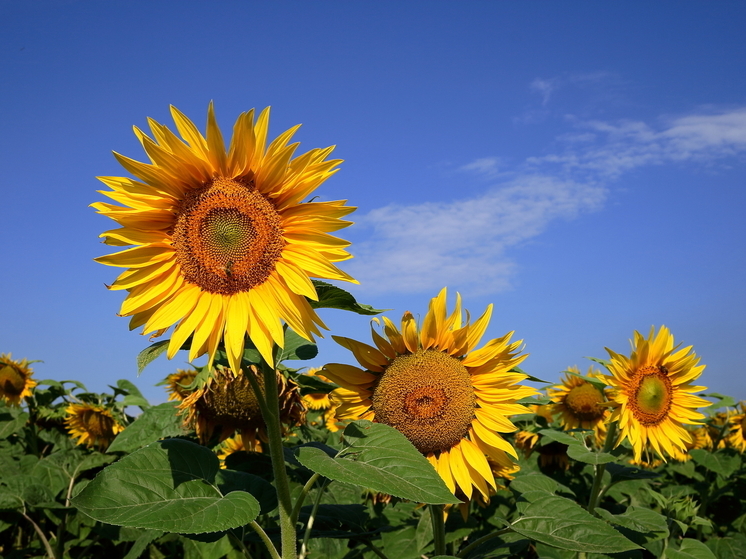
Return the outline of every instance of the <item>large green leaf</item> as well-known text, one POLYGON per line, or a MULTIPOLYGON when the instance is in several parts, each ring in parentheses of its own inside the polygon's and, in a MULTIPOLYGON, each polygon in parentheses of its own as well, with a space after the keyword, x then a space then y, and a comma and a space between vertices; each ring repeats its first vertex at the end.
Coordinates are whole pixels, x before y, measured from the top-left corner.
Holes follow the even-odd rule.
POLYGON ((741 460, 738 456, 727 454, 721 451, 717 452, 712 452, 702 449, 692 449, 690 454, 695 462, 711 471, 721 475, 725 478, 729 477, 741 466, 741 460))
POLYGON ((581 462, 595 465, 604 464, 616 461, 616 457, 611 454, 588 449, 582 441, 576 437, 583 435, 576 432, 562 432, 550 429, 544 429, 538 432, 543 436, 551 440, 568 445, 567 454, 571 459, 581 462))
POLYGON ((392 427, 360 419, 348 425, 344 432, 344 440, 347 446, 333 459, 323 450, 309 446, 297 448, 297 459, 305 467, 330 479, 356 485, 405 499, 427 504, 456 504, 460 502, 450 491, 432 466, 404 435, 392 427))
POLYGON ((148 444, 164 438, 181 436, 188 432, 182 425, 182 420, 176 410, 177 402, 166 402, 147 409, 131 424, 118 434, 106 452, 131 452, 148 444))
POLYGON ((512 529, 528 538, 551 546, 574 551, 583 551, 593 553, 617 553, 639 548, 605 522, 594 517, 576 503, 561 497, 546 494, 540 499, 536 499, 523 510, 524 514, 511 525, 512 529))
POLYGON ((624 514, 614 515, 603 509, 596 509, 599 516, 613 524, 617 525, 622 533, 631 540, 640 545, 643 545, 653 541, 669 537, 669 531, 666 517, 650 509, 646 508, 630 506, 624 514))
POLYGON ((707 547, 720 559, 746 559, 746 535, 739 533, 734 533, 722 538, 710 538, 706 543, 707 547))
POLYGON ((117 389, 123 392, 127 392, 122 402, 122 406, 137 406, 144 410, 150 407, 150 404, 140 391, 131 381, 124 379, 119 379, 117 382, 117 389))
POLYGON ((666 559, 718 559, 705 544, 697 540, 689 538, 686 538, 682 540, 680 548, 676 550, 670 548, 666 550, 666 559))
POLYGON ((312 280, 318 296, 318 301, 309 300, 310 306, 315 309, 322 308, 331 308, 350 311, 362 315, 376 315, 384 312, 384 310, 374 309, 372 306, 358 303, 354 297, 348 292, 343 289, 328 283, 317 280, 312 280))
POLYGON ((224 495, 218 488, 219 460, 209 449, 182 439, 170 439, 151 444, 123 458, 118 462, 106 468, 73 499, 73 505, 95 520, 114 525, 193 534, 222 531, 245 525, 259 515, 260 507, 254 496, 242 491, 234 491, 224 495))

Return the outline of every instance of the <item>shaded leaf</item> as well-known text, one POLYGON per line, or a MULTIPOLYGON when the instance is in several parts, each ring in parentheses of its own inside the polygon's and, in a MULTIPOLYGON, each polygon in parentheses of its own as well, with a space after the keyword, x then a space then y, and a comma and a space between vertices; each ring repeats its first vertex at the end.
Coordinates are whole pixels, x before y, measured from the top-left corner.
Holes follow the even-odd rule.
POLYGON ((20 412, 19 410, 10 408, 11 409, 6 408, 0 415, 0 439, 5 439, 12 435, 21 431, 26 424, 29 418, 29 414, 25 412, 20 412))
POLYGON ((660 473, 642 469, 637 467, 624 465, 613 463, 609 463, 606 468, 606 471, 610 473, 613 481, 644 479, 653 479, 661 476, 660 473))
POLYGON ((705 542, 708 548, 712 551, 714 555, 720 559, 746 559, 746 536, 741 533, 735 533, 722 538, 712 538, 705 542))
POLYGON ((718 559, 705 544, 697 540, 689 538, 686 538, 682 540, 680 548, 676 550, 670 548, 666 550, 666 555, 667 559, 718 559))
POLYGON ((217 485, 218 459, 209 449, 182 439, 171 439, 151 444, 127 456, 105 469, 73 499, 73 505, 95 520, 114 525, 193 534, 223 531, 245 525, 258 515, 261 506, 254 497, 244 491, 234 491, 223 495, 217 485))
POLYGON ((309 341, 299 335, 289 328, 285 331, 284 346, 276 362, 280 362, 286 360, 305 360, 312 359, 318 355, 318 348, 316 344, 309 341))
POLYGON ((740 457, 722 452, 712 452, 702 449, 694 449, 689 451, 692 458, 696 463, 726 478, 730 477, 741 465, 741 461, 740 457))

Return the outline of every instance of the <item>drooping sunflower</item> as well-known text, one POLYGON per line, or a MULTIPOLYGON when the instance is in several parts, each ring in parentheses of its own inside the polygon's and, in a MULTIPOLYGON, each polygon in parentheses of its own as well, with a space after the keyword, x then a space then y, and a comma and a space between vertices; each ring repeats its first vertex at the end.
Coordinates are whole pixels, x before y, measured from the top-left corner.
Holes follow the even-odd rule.
POLYGON ((654 326, 646 339, 635 330, 631 357, 623 356, 607 348, 611 358, 609 368, 611 375, 605 377, 612 390, 612 396, 617 406, 612 413, 610 421, 619 421, 620 434, 617 445, 626 438, 633 447, 635 460, 640 462, 644 448, 650 448, 664 461, 666 456, 674 457, 679 453, 686 453, 686 445, 692 442, 692 435, 683 425, 699 425, 704 416, 695 410, 711 403, 692 394, 706 388, 690 384, 700 376, 705 366, 698 364, 700 360, 692 350, 691 346, 680 348, 674 345, 674 338, 666 327, 662 326, 656 334, 654 326))
POLYGON ((404 434, 431 463, 454 494, 470 499, 475 488, 487 498, 490 486, 495 487, 495 480, 487 458, 506 468, 514 466, 509 454, 517 458, 516 451, 500 434, 517 430, 507 416, 528 411, 517 400, 536 393, 533 388, 518 385, 527 375, 510 371, 524 360, 527 355, 518 355, 522 341, 510 342, 512 332, 475 350, 489 322, 492 305, 472 324, 462 322, 461 298, 457 295, 456 308, 449 317, 446 311, 446 291, 445 287, 431 302, 420 329, 410 311, 404 314, 400 331, 388 318, 383 319, 383 337, 372 328, 373 346, 344 337, 333 337, 338 343, 350 350, 363 368, 340 364, 328 364, 322 373, 341 387, 332 393, 341 403, 336 412, 337 419, 369 419, 392 426, 404 434))
POLYGON ((730 430, 727 439, 727 444, 742 453, 746 451, 746 403, 742 402, 739 405, 740 411, 729 418, 730 430))
MULTIPOLYGON (((561 384, 547 389, 548 394, 554 403, 553 408, 559 415, 560 422, 564 430, 580 429, 593 430, 595 442, 599 444, 603 441, 606 431, 605 423, 611 413, 608 407, 603 404, 607 401, 607 395, 593 384, 580 377, 567 373, 561 380, 561 384)), ((597 379, 603 375, 591 365, 585 377, 597 379)), ((567 371, 581 375, 577 366, 571 366, 567 371)))
POLYGON ((164 382, 169 393, 168 401, 174 400, 183 401, 192 392, 189 388, 197 375, 197 371, 193 369, 191 370, 186 370, 178 369, 176 373, 173 373, 167 376, 164 382))
POLYGON ((33 370, 28 366, 30 362, 26 359, 19 361, 13 360, 11 353, 6 354, 0 354, 0 398, 9 406, 16 407, 20 406, 22 400, 32 394, 32 390, 38 383, 32 378, 33 370))
POLYGON ((330 234, 352 223, 340 219, 355 209, 340 201, 302 203, 323 182, 336 171, 340 160, 325 160, 334 148, 314 149, 293 159, 298 143, 287 144, 299 126, 292 127, 266 146, 269 117, 268 107, 254 121, 254 109, 238 116, 227 151, 210 103, 205 137, 184 114, 170 107, 180 138, 166 127, 149 118, 152 139, 136 127, 135 132, 152 163, 142 163, 116 153, 115 157, 136 179, 121 177, 98 177, 112 191, 99 191, 121 205, 99 202, 90 205, 123 227, 101 233, 106 245, 134 247, 95 259, 100 263, 126 269, 108 289, 128 291, 119 314, 131 317, 130 330, 143 326, 143 333, 158 337, 175 324, 166 355, 171 359, 190 337, 189 361, 207 352, 212 363, 219 341, 224 342, 231 367, 238 372, 246 334, 271 366, 273 343, 283 346, 282 320, 308 341, 325 326, 306 300, 319 298, 310 278, 356 281, 333 264, 351 257, 345 248, 349 243, 330 234))
POLYGON ((115 418, 110 409, 100 405, 81 402, 83 403, 71 403, 66 409, 66 415, 65 423, 71 437, 76 440, 77 445, 85 445, 89 447, 97 447, 104 452, 119 433, 124 430, 124 426, 115 418))
MULTIPOLYGON (((242 443, 246 449, 254 449, 257 443, 257 438, 267 442, 266 427, 256 395, 246 375, 253 374, 258 382, 260 387, 264 387, 264 376, 253 366, 247 371, 235 376, 230 369, 218 369, 214 371, 208 383, 190 393, 178 406, 184 415, 184 426, 195 429, 198 439, 204 444, 208 442, 217 434, 218 442, 224 441, 238 430, 241 434, 242 443)), ((280 419, 284 425, 292 427, 304 423, 306 411, 302 403, 297 386, 294 381, 286 378, 277 371, 276 376, 280 410, 280 419)))
POLYGON ((728 444, 729 430, 731 424, 730 420, 734 414, 730 409, 725 412, 718 412, 713 416, 710 417, 706 425, 708 433, 712 441, 711 446, 720 449, 726 448, 728 444))

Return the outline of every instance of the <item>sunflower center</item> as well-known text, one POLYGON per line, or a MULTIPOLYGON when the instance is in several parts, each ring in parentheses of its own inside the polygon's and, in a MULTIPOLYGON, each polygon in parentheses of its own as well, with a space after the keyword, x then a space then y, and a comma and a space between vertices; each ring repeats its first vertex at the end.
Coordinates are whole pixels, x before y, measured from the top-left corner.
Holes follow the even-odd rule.
POLYGON ((631 380, 631 397, 628 402, 633 414, 640 423, 647 426, 657 425, 667 417, 672 403, 672 384, 665 367, 647 365, 637 370, 636 374, 631 380))
POLYGON ((19 396, 23 391, 26 384, 26 378, 16 369, 10 365, 6 365, 0 369, 0 389, 4 394, 12 396, 19 396))
POLYGON ((113 428, 115 423, 113 418, 95 409, 85 409, 80 416, 80 423, 87 434, 93 439, 106 438, 113 434, 113 428))
POLYGON ((217 177, 200 188, 190 191, 184 198, 179 208, 173 234, 173 243, 183 276, 188 281, 209 292, 228 295, 248 290, 265 282, 275 267, 285 245, 282 235, 281 217, 271 202, 255 189, 252 183, 240 180, 217 177))
POLYGON ((404 434, 421 453, 426 453, 447 450, 459 442, 466 435, 474 417, 475 397, 469 373, 459 360, 435 350, 421 350, 413 354, 403 355, 395 358, 382 375, 372 397, 372 407, 377 421, 392 426, 404 434))
POLYGON ((590 383, 584 382, 584 383, 571 389, 565 398, 565 404, 580 421, 594 421, 602 418, 604 414, 604 409, 600 404, 604 402, 603 396, 599 390, 590 383))

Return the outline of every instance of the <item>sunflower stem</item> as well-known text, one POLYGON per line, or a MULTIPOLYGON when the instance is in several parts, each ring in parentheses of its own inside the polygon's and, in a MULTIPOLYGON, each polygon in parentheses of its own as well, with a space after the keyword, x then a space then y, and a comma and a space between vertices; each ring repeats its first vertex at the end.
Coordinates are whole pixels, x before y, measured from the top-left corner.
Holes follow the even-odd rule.
MULTIPOLYGON (((601 490, 601 485, 606 468, 606 464, 595 464, 595 474, 587 507, 588 513, 595 515, 595 509, 598 503, 601 490)), ((607 453, 612 449, 616 438, 617 422, 613 421, 609 426, 603 448, 602 452, 607 453)))
MULTIPOLYGON (((281 533, 281 559, 297 559, 297 546, 295 526, 292 519, 293 508, 288 478, 285 463, 280 420, 279 399, 275 369, 263 361, 260 366, 264 377, 264 385, 265 405, 261 406, 267 430, 271 458, 279 507, 279 521, 281 533)), ((261 392, 257 382, 248 374, 249 379, 255 391, 261 392)))
POLYGON ((445 526, 443 511, 443 505, 428 505, 432 522, 435 552, 436 555, 446 555, 445 526))
POLYGON ((306 555, 308 551, 307 546, 318 508, 325 489, 332 481, 327 479, 320 489, 317 495, 306 526, 300 552, 299 559, 305 559, 306 555))
POLYGON ((472 551, 480 546, 484 543, 493 539, 501 536, 512 531, 512 528, 508 527, 503 529, 481 537, 470 544, 458 553, 456 557, 462 558, 467 556, 472 551))
MULTIPOLYGON (((300 494, 295 503, 291 517, 294 525, 297 524, 300 511, 307 496, 313 486, 316 482, 321 476, 321 475, 315 472, 304 486, 300 494)), ((325 489, 328 484, 327 482, 323 487, 322 490, 325 489)))

